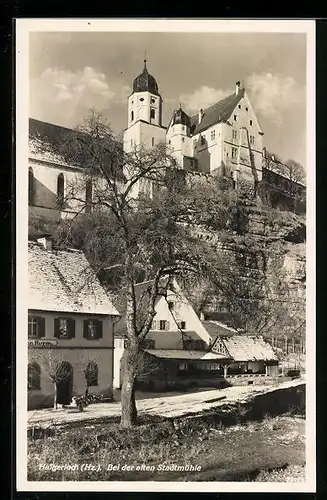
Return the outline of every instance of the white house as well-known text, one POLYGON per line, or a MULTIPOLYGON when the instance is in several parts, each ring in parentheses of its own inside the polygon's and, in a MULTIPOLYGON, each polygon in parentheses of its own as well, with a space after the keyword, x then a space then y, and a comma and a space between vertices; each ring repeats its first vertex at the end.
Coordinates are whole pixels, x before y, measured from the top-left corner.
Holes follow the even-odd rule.
POLYGON ((113 346, 114 325, 120 315, 99 282, 82 252, 74 250, 58 251, 51 249, 51 241, 45 237, 35 242, 29 242, 28 251, 28 398, 29 408, 52 405, 55 392, 57 390, 57 403, 68 405, 74 395, 83 395, 87 386, 90 393, 100 393, 108 396, 112 395, 113 369, 113 346), (54 376, 59 380, 56 387, 53 382, 54 376))
MULTIPOLYGON (((147 357, 147 361, 141 371, 140 375, 147 375, 146 371, 151 371, 149 378, 158 385, 159 381, 164 382, 161 370, 148 369, 148 365, 157 363, 163 365, 166 378, 184 378, 189 363, 200 362, 203 370, 217 369, 217 365, 213 365, 212 361, 223 361, 228 358, 223 354, 208 352, 214 339, 208 332, 185 295, 174 279, 172 285, 168 290, 166 295, 159 295, 156 300, 155 309, 156 314, 149 332, 144 342, 144 351, 147 357)), ((124 351, 125 341, 125 308, 124 299, 116 306, 121 314, 121 319, 117 324, 115 330, 114 375, 114 388, 120 388, 122 383, 121 360, 124 351)), ((152 284, 151 280, 137 284, 135 288, 139 307, 143 300, 146 304, 148 290, 152 284)))

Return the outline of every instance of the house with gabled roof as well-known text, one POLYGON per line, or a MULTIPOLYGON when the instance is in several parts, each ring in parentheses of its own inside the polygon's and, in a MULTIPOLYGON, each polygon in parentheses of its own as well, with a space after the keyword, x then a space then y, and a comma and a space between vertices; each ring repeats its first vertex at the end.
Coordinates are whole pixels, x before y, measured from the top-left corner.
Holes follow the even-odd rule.
POLYGON ((113 375, 113 340, 114 324, 119 319, 119 315, 110 298, 101 285, 83 253, 77 250, 54 250, 48 235, 29 242, 28 248, 28 407, 52 406, 55 396, 58 404, 69 404, 74 396, 83 395, 86 390, 90 393, 100 393, 108 396, 112 395, 113 375))
MULTIPOLYGON (((190 385, 218 387, 226 384, 226 381, 235 384, 240 383, 239 376, 278 376, 278 360, 271 346, 261 336, 245 335, 220 321, 210 320, 203 321, 195 312, 191 304, 175 280, 157 296, 155 308, 156 313, 150 330, 143 344, 138 377, 139 385, 156 389, 190 385)), ((115 331, 114 388, 121 388, 123 374, 121 368, 121 362, 125 347, 126 336, 124 299, 122 293, 121 300, 114 303, 121 314, 121 320, 117 323, 115 331)), ((146 307, 148 296, 152 281, 136 284, 135 290, 138 308, 146 307)))
MULTIPOLYGON (((157 296, 155 307, 156 314, 153 320, 151 328, 143 344, 143 349, 145 362, 140 367, 139 379, 147 378, 156 386, 168 384, 174 381, 187 378, 189 364, 194 366, 198 362, 204 371, 213 367, 212 361, 225 360, 225 355, 210 352, 210 345, 213 340, 175 279, 174 278, 167 290, 157 296)), ((120 388, 122 383, 121 359, 124 351, 126 334, 125 333, 125 312, 126 308, 123 293, 121 299, 114 303, 121 314, 121 319, 117 324, 115 330, 115 356, 114 387, 120 388)), ((146 306, 152 281, 139 283, 135 286, 136 298, 139 309, 146 306)))

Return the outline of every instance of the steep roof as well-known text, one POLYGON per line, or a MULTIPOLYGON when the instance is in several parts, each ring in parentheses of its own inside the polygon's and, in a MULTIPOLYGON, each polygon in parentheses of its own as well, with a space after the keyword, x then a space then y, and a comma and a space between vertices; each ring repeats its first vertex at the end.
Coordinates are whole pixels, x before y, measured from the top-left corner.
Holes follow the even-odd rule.
POLYGON ((83 313, 107 315, 119 315, 111 300, 104 290, 89 264, 83 253, 75 250, 67 251, 48 251, 37 243, 28 242, 28 270, 29 280, 28 309, 75 313, 83 313))
POLYGON ((203 114, 201 122, 199 124, 199 115, 198 113, 192 116, 191 117, 191 132, 193 135, 201 132, 205 130, 215 124, 228 121, 232 113, 236 106, 239 102, 244 96, 244 89, 240 89, 238 94, 234 93, 228 96, 207 108, 208 109, 203 110, 203 114))
POLYGON ((224 336, 218 337, 212 347, 212 350, 215 351, 215 344, 220 340, 222 340, 228 352, 233 359, 238 362, 245 361, 259 361, 276 360, 277 357, 272 347, 266 342, 262 336, 238 335, 234 335, 230 336, 224 336))

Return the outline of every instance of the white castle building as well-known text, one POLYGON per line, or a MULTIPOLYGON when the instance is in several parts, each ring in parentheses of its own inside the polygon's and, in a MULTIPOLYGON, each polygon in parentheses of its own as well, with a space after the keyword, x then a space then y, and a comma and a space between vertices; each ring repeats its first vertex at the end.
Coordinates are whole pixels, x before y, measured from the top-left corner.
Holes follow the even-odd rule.
POLYGON ((216 103, 205 109, 200 109, 195 115, 189 115, 180 107, 175 110, 167 127, 163 126, 162 121, 163 101, 155 78, 148 71, 145 59, 143 72, 134 79, 132 93, 128 98, 128 126, 124 133, 124 151, 129 152, 141 145, 149 149, 160 142, 166 142, 181 169, 198 172, 206 174, 231 176, 235 184, 241 178, 251 181, 261 181, 262 177, 263 149, 263 133, 255 113, 244 88, 240 82, 236 82, 235 92, 216 103))

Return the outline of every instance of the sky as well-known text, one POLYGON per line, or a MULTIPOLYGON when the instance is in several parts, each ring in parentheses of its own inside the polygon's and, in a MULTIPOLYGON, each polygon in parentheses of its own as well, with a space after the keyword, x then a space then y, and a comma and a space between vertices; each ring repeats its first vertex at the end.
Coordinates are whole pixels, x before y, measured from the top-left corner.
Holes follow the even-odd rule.
POLYGON ((281 33, 233 33, 115 32, 31 32, 30 37, 30 56, 29 60, 30 82, 30 117, 52 123, 73 128, 81 123, 90 108, 96 108, 106 116, 116 134, 120 134, 127 125, 127 98, 131 91, 134 78, 143 71, 143 61, 146 53, 148 71, 156 78, 163 101, 163 125, 167 125, 173 112, 180 104, 190 114, 208 106, 235 91, 235 82, 239 80, 243 83, 264 133, 264 143, 268 150, 280 156, 283 161, 290 159, 300 162, 306 169, 306 35, 281 33))

